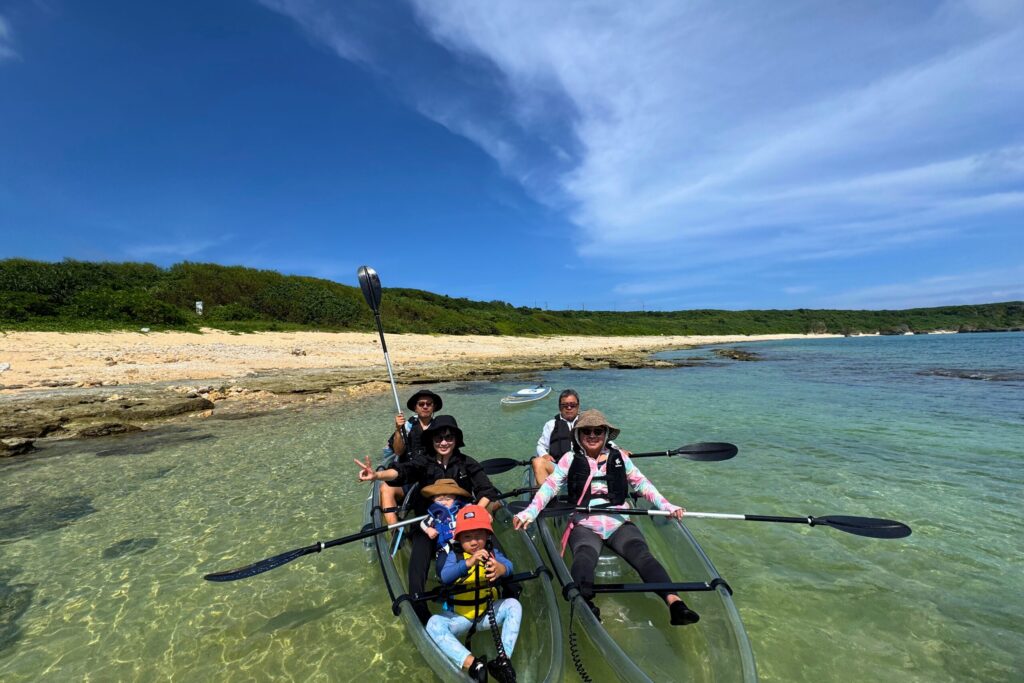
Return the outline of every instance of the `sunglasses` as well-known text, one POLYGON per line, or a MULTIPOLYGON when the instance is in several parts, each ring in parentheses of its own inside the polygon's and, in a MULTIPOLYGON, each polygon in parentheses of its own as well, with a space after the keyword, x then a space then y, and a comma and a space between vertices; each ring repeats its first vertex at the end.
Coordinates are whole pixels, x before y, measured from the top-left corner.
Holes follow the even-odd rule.
POLYGON ((559 407, 563 409, 572 409, 577 408, 579 404, 577 403, 561 403, 560 402, 559 407))
POLYGON ((579 429, 580 434, 585 437, 594 436, 603 436, 606 431, 604 427, 599 427, 591 428, 585 427, 579 429))
POLYGON ((416 405, 419 407, 423 407, 432 408, 434 404, 433 403, 433 402, 429 400, 424 400, 426 401, 418 401, 416 405))
POLYGON ((433 442, 437 443, 446 442, 452 443, 456 442, 457 436, 451 432, 447 432, 443 434, 438 434, 433 436, 433 442))

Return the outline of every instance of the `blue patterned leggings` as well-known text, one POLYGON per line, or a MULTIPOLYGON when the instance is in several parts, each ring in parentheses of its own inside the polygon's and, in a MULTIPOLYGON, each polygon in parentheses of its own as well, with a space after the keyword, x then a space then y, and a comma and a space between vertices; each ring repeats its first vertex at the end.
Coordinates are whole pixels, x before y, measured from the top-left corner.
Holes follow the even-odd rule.
MULTIPOLYGON (((426 627, 427 632, 443 653, 455 662, 457 666, 461 667, 467 656, 471 654, 459 639, 470 630, 472 621, 449 610, 430 617, 426 627)), ((494 612, 497 623, 501 630, 501 640, 506 654, 511 658, 519 633, 522 615, 522 606, 516 598, 500 599, 494 603, 494 612)), ((478 630, 491 629, 490 616, 484 616, 478 624, 478 630)))

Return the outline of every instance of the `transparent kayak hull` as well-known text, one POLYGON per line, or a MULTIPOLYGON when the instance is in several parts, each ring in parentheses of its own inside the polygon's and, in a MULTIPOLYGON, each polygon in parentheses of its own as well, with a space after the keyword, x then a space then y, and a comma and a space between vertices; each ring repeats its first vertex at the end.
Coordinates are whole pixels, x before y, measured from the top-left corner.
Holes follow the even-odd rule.
MULTIPOLYGON (((665 517, 633 516, 632 520, 642 531, 652 552, 665 567, 673 582, 707 584, 712 590, 679 593, 702 618, 696 625, 670 626, 668 611, 660 597, 652 593, 601 593, 594 598, 601 611, 601 621, 597 619, 576 591, 569 589, 566 603, 572 616, 569 649, 574 650, 573 665, 579 664, 594 681, 616 680, 646 682, 682 681, 697 683, 756 682, 757 674, 751 647, 728 587, 684 524, 665 517)), ((562 587, 573 582, 568 570, 573 557, 569 548, 561 557, 561 540, 568 517, 542 517, 531 527, 542 542, 552 568, 562 587)), ((640 578, 627 563, 606 548, 598 562, 595 584, 640 584, 640 578)))
MULTIPOLYGON (((520 598, 523 608, 523 616, 519 638, 512 659, 518 682, 539 682, 552 683, 562 680, 563 659, 562 628, 558 610, 558 599, 552 584, 553 580, 546 574, 523 583, 520 598)), ((469 681, 458 666, 437 649, 416 615, 409 600, 398 603, 398 617, 404 622, 408 636, 438 681, 469 681)), ((527 533, 514 531, 511 526, 511 516, 502 508, 495 516, 494 524, 496 535, 503 550, 513 562, 515 573, 531 572, 544 564, 539 548, 527 533)), ((392 559, 390 545, 391 533, 384 533, 366 540, 373 557, 379 562, 392 606, 398 597, 407 593, 408 542, 392 559)), ((376 482, 365 504, 364 521, 379 527, 385 523, 379 510, 379 491, 381 484, 376 482)), ((493 638, 488 630, 480 630, 473 638, 473 653, 492 659, 494 655, 493 638)), ((431 574, 426 582, 428 591, 438 583, 431 574)), ((429 603, 432 614, 440 611, 436 603, 429 603)))

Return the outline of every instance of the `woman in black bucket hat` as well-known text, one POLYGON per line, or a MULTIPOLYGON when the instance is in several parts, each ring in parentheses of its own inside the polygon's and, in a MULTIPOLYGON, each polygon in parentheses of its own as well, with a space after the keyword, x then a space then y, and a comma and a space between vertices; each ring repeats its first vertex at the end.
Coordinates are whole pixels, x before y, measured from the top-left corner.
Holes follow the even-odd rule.
MULTIPOLYGON (((385 470, 374 470, 369 457, 363 462, 355 460, 360 469, 358 477, 360 482, 384 481, 396 486, 408 484, 419 484, 418 490, 441 479, 452 479, 462 488, 471 493, 475 503, 485 508, 499 494, 478 462, 459 450, 465 445, 463 434, 454 417, 449 415, 437 415, 423 434, 424 450, 404 462, 400 462, 385 470)), ((411 549, 409 568, 409 593, 423 592, 430 564, 435 552, 435 542, 415 526, 410 533, 411 549)), ((429 503, 417 492, 410 503, 415 515, 424 515, 429 503)), ((415 603, 414 608, 424 625, 430 616, 429 610, 424 603, 415 603)))

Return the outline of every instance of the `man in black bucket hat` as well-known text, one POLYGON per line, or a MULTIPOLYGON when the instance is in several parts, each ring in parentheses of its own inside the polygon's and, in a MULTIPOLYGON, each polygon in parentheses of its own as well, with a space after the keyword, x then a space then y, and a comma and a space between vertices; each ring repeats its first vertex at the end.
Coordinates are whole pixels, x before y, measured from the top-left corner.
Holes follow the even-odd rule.
MULTIPOLYGON (((400 412, 395 419, 396 429, 389 438, 387 446, 397 457, 398 461, 405 461, 424 450, 423 433, 432 423, 434 414, 441 409, 443 402, 439 395, 427 389, 420 389, 407 400, 407 407, 416 413, 407 420, 400 412)), ((383 485, 381 489, 381 505, 386 510, 394 509, 403 500, 405 493, 402 487, 383 485)), ((384 516, 386 524, 393 524, 399 520, 394 512, 386 512, 384 516)))
MULTIPOLYGON (((399 462, 384 470, 374 470, 368 456, 364 462, 354 460, 361 469, 358 477, 361 482, 384 481, 393 485, 418 484, 418 489, 429 486, 442 479, 454 480, 458 486, 470 493, 476 504, 485 507, 498 496, 498 492, 476 460, 461 452, 460 448, 465 445, 462 431, 452 415, 438 415, 423 433, 424 451, 403 462, 399 462)), ((410 534, 411 548, 409 567, 409 593, 422 592, 425 586, 429 566, 435 551, 435 542, 415 526, 410 534)), ((416 492, 411 502, 415 516, 425 514, 429 502, 416 492)), ((424 603, 415 603, 414 608, 424 624, 430 618, 430 612, 424 603)))
POLYGON ((439 395, 427 389, 421 389, 412 395, 407 402, 407 408, 414 411, 416 419, 410 423, 400 412, 395 418, 396 430, 389 440, 388 445, 400 460, 406 460, 406 455, 411 456, 423 448, 421 437, 422 433, 431 423, 433 415, 441 410, 443 402, 439 395))

